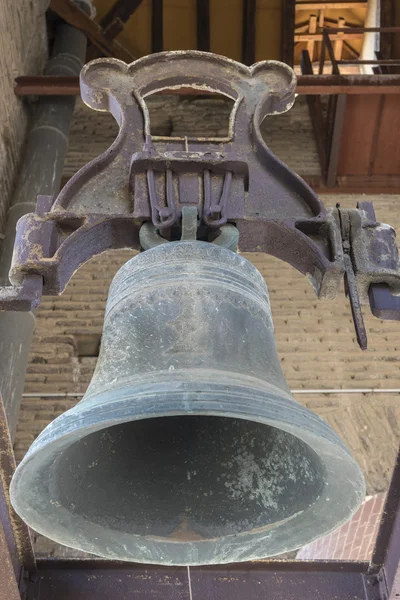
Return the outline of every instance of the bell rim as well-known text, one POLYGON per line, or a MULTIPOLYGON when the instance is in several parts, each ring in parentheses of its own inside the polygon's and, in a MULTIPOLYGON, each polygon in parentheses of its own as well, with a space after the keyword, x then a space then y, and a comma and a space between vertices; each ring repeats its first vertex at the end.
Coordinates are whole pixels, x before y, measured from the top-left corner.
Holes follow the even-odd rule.
MULTIPOLYGON (((233 388, 231 383, 229 392, 219 390, 218 410, 214 401, 202 399, 202 406, 197 402, 197 410, 190 410, 190 395, 199 395, 197 383, 197 391, 190 392, 187 388, 180 391, 174 390, 173 395, 182 397, 165 411, 165 397, 160 400, 160 393, 153 389, 152 414, 145 410, 152 395, 148 391, 142 397, 143 410, 138 412, 138 402, 134 404, 135 414, 127 412, 127 398, 102 405, 97 403, 82 412, 72 409, 59 417, 49 426, 52 430, 40 447, 35 444, 17 468, 12 481, 10 491, 11 501, 16 511, 36 531, 65 545, 108 558, 125 561, 152 564, 189 565, 218 564, 259 559, 284 553, 307 544, 339 527, 356 512, 365 495, 365 482, 360 468, 341 439, 327 423, 317 415, 291 398, 289 394, 277 388, 276 394, 269 393, 269 398, 259 390, 250 390, 253 412, 266 406, 270 409, 270 418, 261 415, 244 413, 237 403, 232 409, 233 388), (285 542, 288 528, 299 527, 299 515, 266 532, 250 531, 222 536, 216 541, 204 540, 185 542, 124 533, 110 528, 101 527, 73 514, 72 519, 75 523, 81 519, 86 530, 85 538, 74 544, 72 538, 66 539, 65 530, 52 528, 60 522, 60 511, 71 514, 65 507, 59 507, 49 504, 49 511, 44 516, 37 513, 35 520, 26 492, 28 487, 25 482, 36 462, 36 474, 54 463, 59 452, 91 433, 126 422, 151 418, 176 416, 180 415, 204 415, 247 419, 284 430, 302 440, 316 452, 322 461, 324 457, 333 461, 341 459, 346 472, 340 477, 338 466, 329 474, 328 481, 319 498, 312 506, 322 507, 325 501, 330 500, 337 510, 338 498, 344 503, 339 517, 331 518, 330 513, 326 513, 326 524, 299 544, 285 542), (317 435, 318 427, 304 435, 304 429, 272 418, 273 407, 277 405, 277 399, 287 409, 289 405, 306 417, 314 417, 311 421, 334 434, 330 439, 317 435), (130 541, 133 549, 104 554, 90 540, 98 534, 107 539, 106 532, 119 538, 126 536, 125 549, 130 541), (82 427, 82 423, 89 414, 94 418, 90 424, 82 427), (169 553, 176 558, 170 561, 164 559, 169 553), (112 407, 113 418, 106 418, 112 407), (154 410, 159 398, 159 411, 154 410), (267 552, 272 542, 274 551, 267 552), (342 485, 338 484, 337 477, 342 480, 342 485), (193 558, 188 558, 189 548, 193 558), (225 556, 228 546, 231 551, 225 556), (232 545, 236 547, 232 553, 232 545)), ((206 394, 216 397, 215 383, 206 394)), ((243 389, 236 390, 237 394, 243 395, 243 389)), ((312 519, 308 526, 316 526, 312 519)), ((137 400, 138 390, 135 386, 135 396, 137 400)), ((248 399, 245 403, 248 412, 249 404, 248 399)), ((306 515, 314 511, 306 510, 306 515)), ((300 526, 301 532, 306 529, 300 526)))

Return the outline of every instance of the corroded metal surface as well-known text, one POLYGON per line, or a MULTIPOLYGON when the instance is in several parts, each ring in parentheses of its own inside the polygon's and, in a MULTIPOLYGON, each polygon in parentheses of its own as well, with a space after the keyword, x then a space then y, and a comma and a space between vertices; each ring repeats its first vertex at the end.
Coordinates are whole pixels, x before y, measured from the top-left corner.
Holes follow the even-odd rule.
POLYGON ((2 528, 4 539, 7 544, 9 553, 15 576, 18 578, 22 567, 28 569, 32 569, 35 564, 35 560, 29 530, 27 526, 19 517, 15 512, 11 505, 9 494, 9 487, 15 468, 15 461, 5 413, 3 403, 0 395, 0 504, 0 521, 2 528))
MULTIPOLYGON (((168 240, 180 238, 182 210, 184 206, 196 206, 198 214, 198 238, 213 242, 223 224, 230 223, 238 229, 240 250, 265 252, 285 261, 307 276, 319 298, 336 298, 342 277, 351 268, 354 275, 352 302, 356 323, 361 324, 360 306, 372 298, 373 313, 385 318, 400 318, 399 304, 391 304, 391 310, 382 310, 383 293, 376 295, 371 284, 386 285, 389 294, 400 294, 400 277, 397 247, 392 228, 376 222, 364 206, 340 213, 350 222, 348 248, 344 253, 341 224, 338 209, 326 209, 308 185, 272 154, 260 133, 260 125, 265 116, 285 112, 293 104, 296 86, 295 74, 287 65, 274 61, 265 61, 249 67, 219 56, 195 51, 179 51, 147 56, 129 65, 112 58, 100 59, 87 64, 81 72, 81 96, 95 110, 110 111, 120 125, 119 135, 109 149, 78 172, 55 198, 39 196, 35 213, 23 217, 19 222, 10 278, 15 287, 0 289, 0 309, 26 310, 39 304, 40 292, 37 281, 35 294, 28 289, 34 276, 41 278, 44 294, 60 294, 75 270, 93 256, 112 248, 140 248, 139 232, 142 225, 152 223, 159 235, 168 240), (149 115, 145 100, 149 94, 182 87, 187 89, 218 92, 234 100, 228 138, 166 138, 151 136, 149 115), (355 312, 355 289, 359 298, 355 312)), ((358 335, 363 346, 367 342, 358 335)))

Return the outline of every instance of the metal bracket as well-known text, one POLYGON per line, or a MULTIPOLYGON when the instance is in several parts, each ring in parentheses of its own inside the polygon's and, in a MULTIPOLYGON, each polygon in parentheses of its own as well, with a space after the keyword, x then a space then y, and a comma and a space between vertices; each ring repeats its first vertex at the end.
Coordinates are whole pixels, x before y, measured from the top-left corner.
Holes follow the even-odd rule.
POLYGON ((389 294, 400 293, 400 276, 397 247, 391 227, 377 223, 365 203, 351 211, 326 208, 307 184, 272 154, 261 135, 260 124, 266 116, 288 111, 294 102, 296 79, 292 68, 275 61, 265 61, 249 67, 216 55, 194 51, 152 54, 129 65, 115 59, 102 58, 85 65, 80 76, 82 98, 92 109, 112 112, 120 127, 119 134, 109 149, 78 172, 62 190, 56 199, 39 195, 36 212, 25 216, 18 223, 13 262, 9 276, 14 287, 0 289, 0 309, 26 310, 38 304, 41 291, 30 292, 34 280, 43 286, 43 294, 61 294, 75 270, 92 257, 109 249, 126 248, 140 249, 146 232, 164 239, 180 239, 182 232, 182 212, 185 207, 196 207, 198 218, 197 238, 221 242, 227 225, 236 228, 235 238, 239 235, 239 251, 264 252, 287 262, 307 277, 319 298, 335 298, 345 273, 360 344, 366 346, 360 305, 370 300, 373 313, 383 318, 398 318, 400 307, 394 298, 387 309, 389 294), (222 93, 234 101, 229 134, 227 138, 166 138, 152 136, 146 97, 159 91, 181 86, 222 93), (390 292, 384 292, 383 285, 389 286, 390 292))

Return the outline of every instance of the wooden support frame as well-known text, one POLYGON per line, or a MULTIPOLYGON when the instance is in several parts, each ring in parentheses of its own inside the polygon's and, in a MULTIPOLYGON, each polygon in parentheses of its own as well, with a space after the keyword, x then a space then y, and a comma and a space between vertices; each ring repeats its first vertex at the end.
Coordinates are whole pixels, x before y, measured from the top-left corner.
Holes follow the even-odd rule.
POLYGON ((307 10, 315 10, 338 9, 359 8, 363 8, 367 9, 367 1, 357 1, 352 2, 340 2, 342 1, 334 2, 325 1, 319 2, 297 2, 295 8, 296 11, 307 10))
POLYGON ((124 28, 125 24, 144 0, 117 0, 106 14, 100 21, 100 25, 103 31, 103 35, 109 40, 114 39, 124 28))
POLYGON ((243 0, 243 18, 242 41, 242 62, 247 65, 252 65, 255 61, 255 47, 256 25, 255 12, 256 14, 256 0, 243 0))
POLYGON ((203 51, 210 51, 210 0, 197 0, 197 49, 203 51))
MULTIPOLYGON (((309 20, 308 31, 311 34, 315 34, 317 31, 317 15, 313 14, 309 16, 309 20)), ((311 62, 312 63, 314 56, 315 41, 312 39, 307 42, 307 47, 309 58, 311 62)))
POLYGON ((285 63, 292 67, 294 63, 294 48, 295 42, 294 38, 295 34, 295 18, 296 4, 295 0, 282 0, 281 33, 281 60, 285 63))
MULTIPOLYGON (((334 48, 334 53, 336 61, 340 60, 342 57, 344 41, 343 36, 345 34, 337 34, 342 37, 340 37, 335 41, 334 48)), ((345 24, 345 20, 343 17, 339 17, 337 23, 339 28, 344 28, 345 24)))
POLYGON ((87 37, 90 41, 104 56, 115 57, 128 63, 133 61, 135 57, 116 41, 107 39, 101 30, 101 26, 96 23, 82 10, 74 3, 70 0, 50 0, 50 8, 64 20, 69 24, 84 32, 87 37))
POLYGON ((151 35, 152 53, 162 52, 164 44, 163 39, 163 0, 152 0, 152 6, 151 29, 151 35))

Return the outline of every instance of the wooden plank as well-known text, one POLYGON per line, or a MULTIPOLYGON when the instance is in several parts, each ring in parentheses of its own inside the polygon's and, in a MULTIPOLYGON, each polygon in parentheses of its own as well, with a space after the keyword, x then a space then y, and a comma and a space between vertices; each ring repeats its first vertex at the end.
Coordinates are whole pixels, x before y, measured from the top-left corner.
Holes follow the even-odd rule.
POLYGON ((134 61, 134 56, 124 48, 117 42, 113 40, 107 40, 101 31, 100 25, 96 23, 82 10, 70 0, 50 0, 50 8, 64 20, 71 25, 84 32, 93 45, 102 53, 106 56, 119 58, 119 59, 128 63, 134 61))
MULTIPOLYGON (((306 33, 300 34, 294 34, 294 42, 307 42, 311 40, 321 42, 323 39, 323 34, 318 33, 314 34, 306 33)), ((339 39, 348 40, 362 39, 364 34, 360 33, 344 33, 342 37, 338 34, 329 32, 329 38, 334 41, 339 39)))
POLYGON ((342 140, 340 150, 340 156, 338 166, 338 176, 348 175, 367 176, 369 172, 373 140, 380 102, 380 94, 375 94, 367 97, 358 95, 349 96, 346 108, 342 140))
MULTIPOLYGON (((336 61, 341 59, 342 58, 343 46, 344 41, 343 38, 343 33, 338 35, 342 36, 340 38, 335 41, 334 48, 334 54, 336 61)), ((345 24, 345 20, 343 17, 339 17, 337 23, 339 28, 343 28, 345 24)))
POLYGON ((203 51, 210 51, 210 4, 209 0, 197 0, 197 49, 203 51))
POLYGON ((103 31, 103 35, 109 40, 114 39, 123 29, 125 24, 140 5, 143 0, 117 0, 106 14, 100 21, 100 25, 103 31))
POLYGON ((380 121, 380 126, 378 131, 377 148, 375 159, 372 168, 373 175, 393 174, 400 175, 400 118, 399 101, 394 98, 386 95, 380 121))
MULTIPOLYGON (((310 34, 315 34, 317 30, 317 15, 310 15, 309 20, 308 30, 310 34)), ((307 42, 307 47, 309 58, 312 64, 312 62, 314 57, 314 53, 315 41, 311 40, 307 42)))
POLYGON ((256 0, 243 0, 243 18, 242 41, 242 62, 247 65, 252 65, 255 61, 255 33, 256 35, 255 25, 256 0))
POLYGON ((324 43, 328 53, 332 66, 332 73, 336 75, 339 75, 339 69, 336 60, 331 40, 332 40, 331 36, 328 33, 326 29, 324 29, 323 32, 323 37, 324 43))
POLYGON ((294 38, 295 34, 295 13, 296 5, 295 0, 282 0, 281 33, 281 57, 282 61, 292 67, 294 63, 294 46, 295 42, 294 38))
POLYGON ((366 9, 368 4, 365 0, 365 2, 354 1, 356 2, 297 2, 295 8, 296 11, 305 10, 320 10, 343 9, 362 8, 366 9))
POLYGON ((345 112, 347 99, 346 95, 337 95, 336 108, 334 118, 334 125, 330 145, 330 149, 327 170, 327 183, 328 187, 334 187, 337 183, 336 179, 337 177, 339 157, 342 136, 345 112))
POLYGON ((152 0, 152 19, 151 23, 152 39, 152 52, 155 53, 163 51, 164 42, 163 41, 163 0, 152 0))
POLYGON ((349 53, 354 59, 358 60, 359 58, 359 52, 358 52, 349 44, 345 41, 344 42, 344 46, 349 53))

